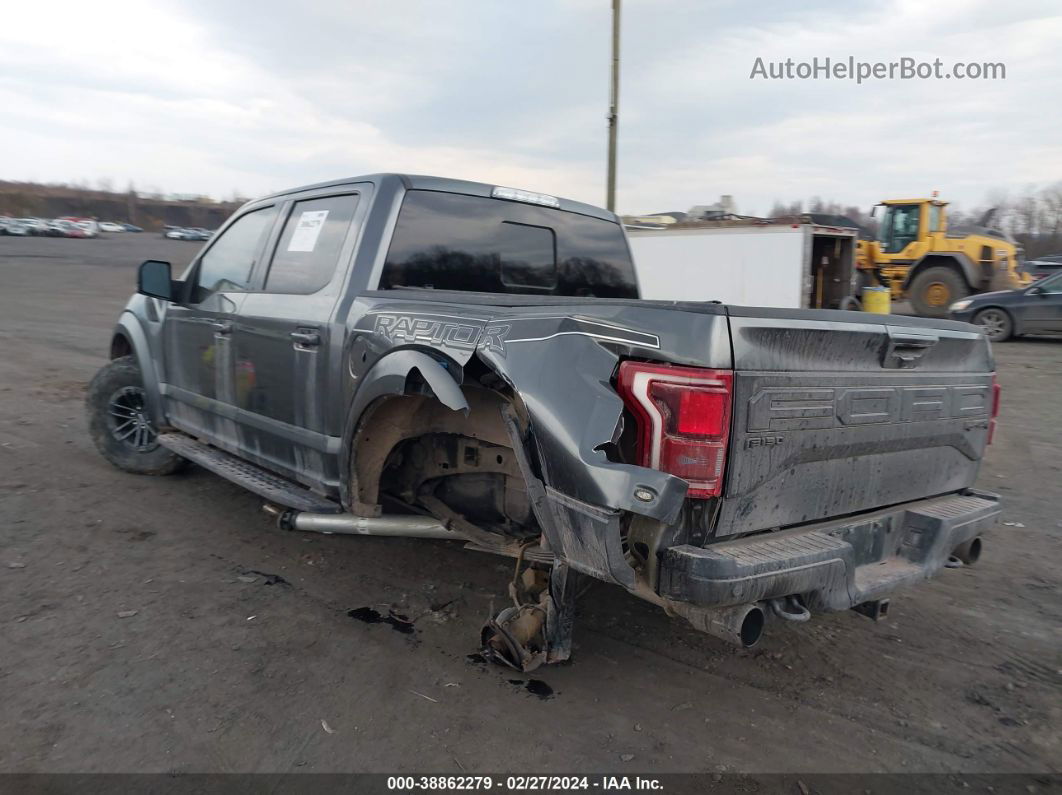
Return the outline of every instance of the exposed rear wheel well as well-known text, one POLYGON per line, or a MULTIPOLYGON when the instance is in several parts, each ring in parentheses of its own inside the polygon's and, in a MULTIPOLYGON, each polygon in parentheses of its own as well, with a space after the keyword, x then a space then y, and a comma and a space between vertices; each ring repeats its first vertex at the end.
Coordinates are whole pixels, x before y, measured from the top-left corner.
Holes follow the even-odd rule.
POLYGON ((524 483, 500 410, 509 399, 492 389, 466 386, 463 390, 470 409, 467 414, 444 407, 433 395, 390 395, 374 402, 360 421, 353 438, 350 473, 351 510, 361 515, 378 515, 387 501, 417 506, 435 513, 440 503, 479 526, 506 535, 522 537, 538 533, 524 483))

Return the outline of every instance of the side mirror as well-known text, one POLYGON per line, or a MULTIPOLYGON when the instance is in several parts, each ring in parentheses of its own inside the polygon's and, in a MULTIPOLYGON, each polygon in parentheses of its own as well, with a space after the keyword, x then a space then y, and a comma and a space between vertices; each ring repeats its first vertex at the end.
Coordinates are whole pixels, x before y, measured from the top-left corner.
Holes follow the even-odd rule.
POLYGON ((168 261, 148 260, 139 265, 137 289, 138 293, 167 301, 174 301, 176 292, 171 276, 171 265, 168 261))
POLYGON ((1028 291, 1028 295, 1044 295, 1045 291, 1042 287, 1036 286, 1032 286, 1028 291))

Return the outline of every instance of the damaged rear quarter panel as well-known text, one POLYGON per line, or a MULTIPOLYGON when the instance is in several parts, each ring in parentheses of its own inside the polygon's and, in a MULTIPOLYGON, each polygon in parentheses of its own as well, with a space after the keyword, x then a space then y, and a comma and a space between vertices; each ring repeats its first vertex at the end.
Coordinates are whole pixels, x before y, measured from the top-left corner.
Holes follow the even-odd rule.
POLYGON ((610 381, 621 359, 627 357, 719 368, 731 367, 729 340, 725 314, 715 305, 690 305, 685 311, 664 303, 601 300, 580 304, 544 301, 542 305, 510 307, 434 303, 445 295, 430 294, 431 301, 388 300, 375 292, 357 324, 359 333, 351 349, 351 368, 355 376, 391 350, 410 347, 434 351, 462 368, 475 355, 514 389, 530 420, 529 431, 555 526, 560 527, 564 555, 576 569, 629 586, 633 584, 632 571, 623 561, 619 535, 620 511, 631 511, 669 524, 675 521, 686 495, 686 482, 671 475, 637 466, 609 461, 600 446, 614 439, 624 406, 610 381), (651 502, 640 501, 633 496, 636 489, 647 489, 656 496, 651 502), (365 351, 372 352, 363 365, 360 360, 365 351))

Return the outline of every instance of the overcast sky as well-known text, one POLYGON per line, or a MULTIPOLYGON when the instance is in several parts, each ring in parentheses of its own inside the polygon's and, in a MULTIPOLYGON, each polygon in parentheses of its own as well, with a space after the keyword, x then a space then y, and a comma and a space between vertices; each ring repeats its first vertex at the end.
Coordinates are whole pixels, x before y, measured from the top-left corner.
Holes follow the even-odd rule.
MULTIPOLYGON (((610 0, 414 0, 367 2, 352 0, 82 2, 6 3, 0 27, 0 179, 60 181, 111 179, 116 186, 228 197, 235 191, 251 196, 324 179, 381 171, 436 174, 533 189, 604 205, 610 25, 610 0)), ((765 213, 774 199, 792 200, 817 195, 868 207, 880 198, 925 194, 934 189, 965 207, 982 204, 993 191, 1016 192, 1062 179, 1062 5, 1056 0, 964 0, 844 2, 623 0, 618 210, 628 213, 680 209, 733 194, 741 212, 765 213), (782 81, 749 80, 756 56, 769 61, 852 56, 862 60, 1003 61, 1006 80, 782 81)))

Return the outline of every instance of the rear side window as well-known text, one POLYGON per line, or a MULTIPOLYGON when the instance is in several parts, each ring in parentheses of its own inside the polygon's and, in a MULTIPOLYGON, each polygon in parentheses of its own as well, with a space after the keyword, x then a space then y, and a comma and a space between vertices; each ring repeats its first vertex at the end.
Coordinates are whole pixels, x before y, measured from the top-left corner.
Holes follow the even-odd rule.
POLYGON ((337 266, 340 252, 352 222, 358 199, 356 194, 311 199, 295 202, 284 226, 265 282, 265 291, 271 293, 307 294, 317 292, 330 281, 337 266))
POLYGON ((466 291, 630 298, 638 297, 633 265, 622 229, 617 223, 566 211, 497 199, 433 191, 412 191, 405 194, 379 286, 382 290, 404 286, 466 291))

